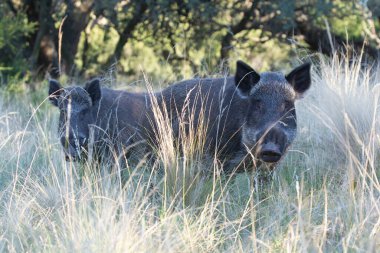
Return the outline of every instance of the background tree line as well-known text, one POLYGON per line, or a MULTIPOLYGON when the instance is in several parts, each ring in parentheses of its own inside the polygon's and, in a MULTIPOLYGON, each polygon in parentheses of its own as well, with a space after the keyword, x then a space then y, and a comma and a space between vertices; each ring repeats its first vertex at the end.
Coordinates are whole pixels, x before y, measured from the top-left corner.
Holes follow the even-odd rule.
POLYGON ((348 43, 354 47, 361 48, 366 40, 365 51, 369 58, 376 59, 380 45, 379 35, 380 3, 376 0, 362 1, 334 0, 291 0, 287 1, 275 0, 267 1, 225 0, 33 0, 5 0, 0 2, 0 74, 3 85, 22 79, 29 83, 33 80, 44 78, 47 74, 56 78, 63 74, 70 76, 83 77, 102 74, 116 65, 118 73, 129 75, 139 74, 142 70, 151 75, 165 76, 195 74, 209 73, 228 65, 228 59, 255 59, 262 70, 272 67, 283 68, 295 54, 294 48, 304 52, 322 51, 325 55, 332 52, 331 42, 336 48, 343 47, 348 43), (60 27, 62 39, 60 44, 60 27))

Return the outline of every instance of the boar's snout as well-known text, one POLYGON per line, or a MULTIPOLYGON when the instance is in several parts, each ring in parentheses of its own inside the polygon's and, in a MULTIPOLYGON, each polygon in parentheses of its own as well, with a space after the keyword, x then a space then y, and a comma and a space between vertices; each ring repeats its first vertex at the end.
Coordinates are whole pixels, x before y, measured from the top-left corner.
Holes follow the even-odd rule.
POLYGON ((275 163, 279 162, 287 148, 290 142, 286 130, 281 128, 280 125, 274 125, 270 130, 266 130, 260 133, 259 134, 259 141, 256 150, 256 154, 257 158, 267 163, 275 163))
POLYGON ((77 137, 73 135, 71 135, 67 138, 64 136, 61 137, 61 143, 64 148, 65 154, 65 159, 68 161, 74 161, 78 160, 81 156, 82 150, 86 149, 87 143, 87 138, 83 136, 79 136, 77 137))
POLYGON ((281 159, 282 155, 279 146, 272 142, 262 145, 262 146, 260 149, 258 156, 260 156, 258 158, 263 161, 269 163, 275 163, 279 161, 281 159))
POLYGON ((81 136, 75 137, 71 136, 67 139, 64 135, 62 138, 61 136, 61 142, 63 146, 70 145, 74 146, 75 147, 85 147, 87 143, 87 138, 83 136, 81 136))

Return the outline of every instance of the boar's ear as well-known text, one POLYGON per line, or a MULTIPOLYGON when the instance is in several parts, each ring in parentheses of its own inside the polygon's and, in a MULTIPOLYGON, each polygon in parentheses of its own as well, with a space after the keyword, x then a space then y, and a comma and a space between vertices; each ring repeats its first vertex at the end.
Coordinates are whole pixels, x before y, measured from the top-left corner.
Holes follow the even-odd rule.
POLYGON ((300 97, 303 93, 310 88, 311 82, 311 77, 310 72, 311 64, 308 62, 297 67, 289 73, 289 74, 285 76, 286 79, 294 89, 300 97))
POLYGON ((242 93, 243 95, 247 96, 254 85, 258 83, 260 79, 260 75, 251 67, 247 64, 242 61, 237 61, 237 65, 235 77, 235 81, 236 85, 242 93))
POLYGON ((85 89, 89 94, 93 103, 94 103, 101 98, 100 80, 98 78, 94 78, 96 79, 93 79, 85 85, 85 89))
POLYGON ((49 95, 49 99, 52 104, 56 106, 58 106, 58 99, 63 90, 61 86, 57 80, 51 79, 49 81, 49 92, 48 90, 49 95))

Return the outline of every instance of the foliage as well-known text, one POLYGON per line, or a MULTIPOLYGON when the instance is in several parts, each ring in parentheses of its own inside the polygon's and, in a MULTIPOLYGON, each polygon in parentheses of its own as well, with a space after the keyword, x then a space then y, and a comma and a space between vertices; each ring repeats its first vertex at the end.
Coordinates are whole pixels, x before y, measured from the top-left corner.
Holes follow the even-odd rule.
POLYGON ((266 69, 273 67, 286 68, 298 52, 306 49, 310 52, 320 51, 327 55, 331 54, 330 37, 335 41, 335 46, 344 46, 347 41, 354 41, 353 46, 360 49, 361 45, 368 39, 366 54, 376 59, 380 42, 377 35, 378 23, 376 1, 368 1, 369 10, 363 1, 340 0, 286 1, 255 1, 225 0, 221 1, 187 0, 168 1, 136 0, 121 1, 117 0, 85 0, 55 0, 51 1, 41 0, 22 1, 8 0, 0 5, 0 43, 3 72, 18 78, 17 73, 32 73, 31 79, 45 77, 47 73, 57 78, 61 75, 82 79, 90 76, 101 75, 116 65, 119 74, 126 75, 132 79, 140 78, 142 74, 141 70, 155 78, 161 73, 168 76, 162 80, 172 81, 173 74, 184 78, 196 75, 201 76, 229 67, 233 68, 235 59, 242 59, 252 63, 276 59, 277 63, 273 64, 264 63, 259 68, 266 69), (371 36, 367 39, 363 30, 371 24, 371 36), (63 35, 61 45, 58 40, 59 27, 63 35), (326 32, 326 22, 331 29, 326 32), (373 16, 368 14, 373 9, 373 16))
POLYGON ((7 83, 9 76, 18 77, 16 76, 25 75, 28 70, 28 60, 23 53, 23 49, 25 49, 27 45, 25 38, 35 29, 35 23, 28 22, 27 17, 25 13, 20 13, 14 14, 8 9, 6 7, 4 3, 0 3, 0 76, 4 79, 1 81, 7 83))

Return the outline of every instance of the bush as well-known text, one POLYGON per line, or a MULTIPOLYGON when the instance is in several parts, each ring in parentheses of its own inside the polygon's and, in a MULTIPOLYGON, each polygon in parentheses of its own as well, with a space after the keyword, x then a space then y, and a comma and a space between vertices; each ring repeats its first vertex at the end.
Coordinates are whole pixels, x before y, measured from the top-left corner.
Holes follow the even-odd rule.
POLYGON ((10 11, 2 4, 0 4, 0 79, 1 84, 7 82, 10 77, 15 77, 18 79, 26 75, 27 65, 27 60, 24 53, 24 50, 27 44, 25 37, 32 33, 35 29, 35 23, 29 23, 25 13, 19 12, 15 14, 10 11))

